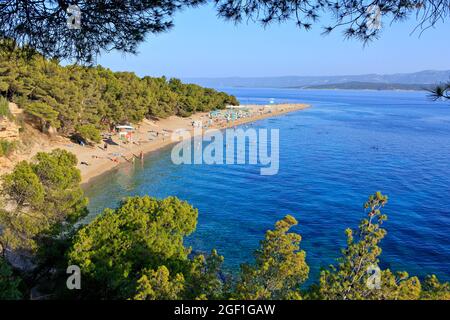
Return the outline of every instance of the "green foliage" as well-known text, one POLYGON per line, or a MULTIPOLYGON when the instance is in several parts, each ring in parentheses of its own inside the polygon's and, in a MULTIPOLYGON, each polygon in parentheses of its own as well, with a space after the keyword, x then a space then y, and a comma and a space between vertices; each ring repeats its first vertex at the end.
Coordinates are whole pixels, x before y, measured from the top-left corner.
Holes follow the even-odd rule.
POLYGON ((165 265, 174 275, 185 268, 190 249, 183 246, 183 238, 195 230, 198 212, 187 203, 172 197, 162 200, 158 200, 147 196, 127 198, 116 210, 107 209, 87 226, 79 231, 74 240, 73 246, 69 253, 69 263, 79 265, 83 272, 84 277, 89 279, 83 292, 94 295, 100 294, 104 298, 127 298, 132 297, 136 287, 138 273, 146 274, 149 270, 157 270, 159 266, 165 265))
POLYGON ((36 173, 45 189, 45 206, 42 208, 56 225, 62 227, 61 222, 73 224, 88 213, 86 207, 88 202, 80 186, 81 176, 79 169, 76 167, 77 163, 77 159, 75 155, 67 151, 59 149, 56 149, 49 153, 40 152, 35 157, 35 162, 33 165, 33 169, 36 173))
POLYGON ((39 207, 43 204, 44 198, 44 188, 39 178, 33 169, 32 165, 26 161, 22 161, 17 164, 14 169, 13 172, 7 175, 3 179, 3 191, 20 209, 24 206, 29 206, 34 209, 39 207))
POLYGON ((41 126, 42 132, 50 128, 50 126, 57 128, 61 125, 58 120, 58 112, 56 111, 50 106, 42 102, 33 102, 25 105, 25 109, 27 113, 39 120, 41 126))
POLYGON ((301 236, 295 233, 288 233, 289 229, 298 223, 293 216, 287 215, 284 219, 277 222, 274 230, 267 231, 265 239, 261 243, 261 248, 255 252, 256 260, 255 265, 242 265, 241 277, 237 285, 237 297, 241 299, 301 299, 300 289, 300 285, 308 278, 309 268, 305 260, 305 252, 300 249, 301 236))
POLYGON ((81 125, 76 127, 76 130, 83 140, 87 141, 91 141, 97 143, 101 142, 101 134, 100 130, 95 127, 95 125, 89 124, 84 124, 86 125, 81 125))
POLYGON ((45 223, 36 216, 23 213, 15 213, 5 210, 0 210, 0 224, 3 230, 0 236, 0 249, 3 251, 7 249, 13 250, 16 249, 25 249, 31 251, 37 250, 37 244, 35 239, 39 233, 45 229, 45 223))
POLYGON ((219 255, 216 250, 212 250, 211 254, 206 256, 204 255, 198 255, 192 258, 189 271, 186 276, 186 285, 184 298, 191 299, 197 299, 201 300, 210 299, 220 299, 224 297, 226 289, 224 287, 225 285, 223 277, 221 273, 221 267, 225 257, 219 255))
POLYGON ((8 157, 16 150, 17 146, 17 142, 13 141, 9 141, 4 139, 0 139, 0 157, 3 156, 8 157))
POLYGON ((0 250, 0 299, 19 299, 21 282, 5 259, 5 250, 20 249, 36 253, 34 273, 27 278, 27 284, 34 288, 33 277, 39 278, 38 291, 51 293, 58 298, 159 300, 192 299, 322 299, 345 300, 367 299, 378 300, 450 300, 450 284, 440 282, 435 275, 429 276, 421 283, 417 277, 411 277, 405 272, 394 272, 379 269, 380 242, 387 233, 380 225, 388 218, 380 212, 389 199, 379 192, 371 196, 364 206, 368 215, 360 224, 358 231, 347 229, 347 244, 336 264, 321 272, 319 282, 311 286, 308 291, 301 291, 301 286, 308 278, 309 268, 305 260, 305 252, 300 249, 301 235, 289 231, 298 222, 290 215, 275 223, 275 230, 268 230, 255 255, 255 263, 242 265, 237 281, 224 275, 221 269, 224 258, 214 250, 209 254, 190 255, 191 249, 184 246, 184 238, 195 231, 198 213, 191 205, 174 197, 159 200, 148 196, 125 198, 117 209, 107 209, 84 227, 75 230, 74 223, 86 214, 86 200, 80 187, 80 172, 76 168, 77 158, 65 150, 55 150, 50 153, 38 153, 32 162, 19 162, 11 173, 2 177, 2 192, 9 208, 0 210, 0 250), (81 268, 83 290, 69 292, 65 286, 67 265, 76 264, 81 268), (378 282, 372 282, 373 270, 379 275, 378 282))
POLYGON ((236 284, 220 272, 223 259, 214 249, 210 255, 187 256, 190 250, 184 247, 183 238, 195 229, 197 212, 186 203, 174 198, 159 200, 148 197, 127 198, 117 210, 108 209, 88 225, 79 231, 69 252, 69 264, 80 265, 84 275, 82 298, 147 299, 222 299, 226 298, 249 299, 367 299, 390 300, 449 299, 450 283, 440 283, 435 276, 428 277, 422 285, 417 277, 411 277, 405 272, 394 272, 379 269, 380 277, 376 287, 370 287, 370 270, 378 267, 378 258, 381 251, 379 243, 386 233, 380 224, 387 219, 380 211, 387 202, 387 197, 378 192, 365 203, 364 207, 368 212, 368 218, 362 221, 357 232, 347 229, 347 247, 343 249, 339 264, 321 272, 320 281, 304 293, 299 287, 308 278, 309 268, 305 260, 305 252, 300 249, 301 236, 288 231, 298 223, 293 217, 287 216, 276 224, 274 230, 269 230, 255 254, 256 263, 243 265, 236 284))
POLYGON ((223 282, 219 275, 223 259, 214 249, 210 255, 199 255, 189 256, 191 249, 184 246, 183 239, 195 230, 198 215, 197 210, 187 203, 172 197, 161 200, 146 196, 126 198, 116 210, 107 209, 89 224, 77 232, 68 255, 68 263, 80 266, 83 274, 83 291, 79 293, 81 298, 136 299, 217 299, 223 296, 223 282))
MULTIPOLYGON (((0 157, 4 156, 8 157, 13 153, 17 146, 17 143, 14 141, 9 141, 5 139, 0 139, 0 157)), ((11 119, 12 115, 10 111, 8 101, 2 96, 0 96, 0 120, 3 118, 7 118, 11 119)))
POLYGON ((3 257, 0 257, 0 300, 14 300, 21 299, 22 295, 19 289, 20 280, 14 276, 11 267, 7 263, 3 257))
POLYGON ((370 274, 367 270, 378 267, 378 257, 381 253, 381 249, 378 245, 387 232, 379 226, 388 218, 379 211, 387 202, 387 197, 378 192, 374 196, 370 196, 369 200, 364 205, 364 209, 369 209, 368 218, 363 220, 360 225, 356 240, 354 236, 355 232, 350 229, 346 229, 347 241, 347 247, 342 250, 342 256, 339 260, 338 266, 330 266, 330 270, 323 270, 320 276, 320 297, 323 299, 364 299, 369 298, 376 290, 370 290, 367 284, 370 274), (373 219, 378 220, 373 224, 373 219))
MULTIPOLYGON (((11 113, 9 107, 9 105, 7 99, 2 96, 0 96, 0 118, 3 117, 9 118, 11 117, 11 113)), ((1 90, 1 86, 0 88, 1 90)))
POLYGON ((431 275, 426 277, 422 285, 421 299, 426 300, 450 300, 450 282, 441 283, 435 275, 431 275))
POLYGON ((341 300, 408 299, 415 299, 419 297, 421 288, 419 280, 415 277, 410 278, 406 272, 399 272, 394 274, 389 270, 381 270, 378 265, 381 252, 379 244, 386 234, 385 229, 381 228, 381 224, 387 219, 386 215, 381 214, 381 209, 388 201, 387 197, 378 192, 369 198, 364 207, 368 212, 368 217, 360 223, 358 232, 348 229, 346 230, 347 238, 347 247, 342 250, 342 257, 338 259, 338 265, 322 271, 320 277, 319 287, 313 288, 315 298, 324 299, 341 300), (376 279, 372 276, 376 273, 376 279))
POLYGON ((380 283, 379 288, 369 289, 372 291, 366 296, 362 295, 361 298, 368 300, 368 299, 375 300, 416 300, 420 297, 421 289, 421 283, 417 277, 409 277, 408 272, 399 272, 393 273, 388 269, 386 270, 380 270, 380 283))
POLYGON ((221 266, 223 262, 223 257, 219 255, 214 249, 211 254, 206 256, 202 255, 195 256, 185 262, 187 266, 182 273, 177 273, 171 277, 169 270, 165 265, 158 267, 157 271, 145 269, 137 282, 136 293, 134 297, 135 300, 161 300, 194 299, 198 300, 217 299, 222 299, 226 295, 224 287, 225 283, 221 276, 221 266))
POLYGON ((184 289, 184 278, 182 274, 178 273, 171 280, 169 270, 164 266, 160 266, 156 271, 150 270, 144 270, 143 274, 138 281, 137 293, 134 298, 134 300, 175 300, 179 299, 181 293, 184 289))
POLYGON ((86 207, 87 201, 79 184, 81 179, 79 171, 76 167, 77 161, 75 155, 63 150, 57 149, 49 153, 38 153, 35 157, 33 162, 29 163, 25 161, 18 163, 12 172, 2 177, 2 192, 9 205, 9 210, 0 210, 0 223, 2 230, 0 241, 3 249, 15 249, 36 250, 42 236, 58 237, 62 231, 67 230, 78 220, 87 213, 86 207))
POLYGON ((25 57, 19 54, 15 55, 8 55, 0 53, 0 94, 7 97, 26 110, 29 115, 39 122, 42 130, 47 130, 50 126, 58 129, 61 134, 70 134, 77 133, 89 140, 96 141, 98 137, 96 130, 120 123, 127 122, 137 123, 147 117, 167 117, 172 115, 187 116, 195 112, 224 108, 228 104, 238 104, 236 98, 212 89, 206 89, 193 84, 183 84, 179 79, 154 78, 148 77, 140 78, 130 72, 113 72, 100 66, 94 67, 85 67, 77 65, 72 65, 63 67, 53 60, 47 60, 38 55, 25 57))

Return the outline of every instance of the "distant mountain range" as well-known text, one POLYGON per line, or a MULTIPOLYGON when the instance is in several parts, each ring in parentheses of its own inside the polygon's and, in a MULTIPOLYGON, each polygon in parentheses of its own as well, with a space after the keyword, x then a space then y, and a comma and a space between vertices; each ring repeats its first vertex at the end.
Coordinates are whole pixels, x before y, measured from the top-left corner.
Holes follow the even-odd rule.
POLYGON ((450 79, 450 70, 440 71, 428 70, 412 73, 402 73, 382 75, 378 74, 352 75, 340 76, 292 76, 270 77, 238 77, 216 78, 183 78, 183 82, 194 83, 202 86, 217 87, 248 87, 271 88, 292 88, 315 89, 362 89, 385 90, 422 90, 427 89, 433 85, 449 81, 450 79))
POLYGON ((354 82, 349 82, 333 84, 314 85, 308 86, 296 87, 294 88, 309 89, 324 89, 347 90, 411 90, 415 91, 428 90, 432 89, 436 84, 412 84, 390 83, 361 82, 353 81, 354 82))

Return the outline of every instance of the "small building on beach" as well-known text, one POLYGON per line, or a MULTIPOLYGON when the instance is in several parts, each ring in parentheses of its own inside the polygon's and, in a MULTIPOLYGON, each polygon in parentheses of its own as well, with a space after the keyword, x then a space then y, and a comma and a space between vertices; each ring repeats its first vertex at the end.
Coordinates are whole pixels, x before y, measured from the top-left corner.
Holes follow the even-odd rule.
POLYGON ((117 125, 119 126, 115 126, 115 131, 118 133, 120 141, 121 140, 131 142, 133 134, 135 131, 134 127, 130 125, 117 125))

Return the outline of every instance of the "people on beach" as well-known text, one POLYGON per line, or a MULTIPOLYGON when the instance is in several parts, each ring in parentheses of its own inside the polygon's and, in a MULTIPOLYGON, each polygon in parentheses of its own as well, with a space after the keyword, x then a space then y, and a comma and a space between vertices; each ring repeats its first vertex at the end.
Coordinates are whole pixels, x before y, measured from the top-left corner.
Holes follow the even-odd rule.
MULTIPOLYGON (((105 168, 111 167, 121 163, 133 163, 135 167, 137 159, 142 167, 145 165, 144 152, 139 150, 148 142, 156 143, 158 141, 163 143, 159 144, 163 146, 168 139, 170 142, 170 133, 180 129, 172 129, 174 128, 189 127, 190 121, 202 119, 205 124, 204 128, 224 128, 237 129, 238 122, 245 130, 256 126, 252 121, 260 118, 259 114, 265 114, 266 109, 262 108, 260 109, 254 108, 248 114, 243 111, 235 111, 236 117, 225 117, 226 114, 231 114, 224 111, 216 116, 204 116, 197 118, 176 120, 175 124, 167 124, 163 123, 156 126, 146 128, 136 136, 135 141, 131 141, 128 147, 123 146, 124 140, 117 140, 115 136, 106 134, 102 137, 105 139, 92 150, 80 150, 80 155, 84 161, 79 167, 84 174, 83 170, 92 174, 92 171, 103 171, 103 162, 109 161, 109 165, 104 165, 105 168), (87 167, 93 165, 99 170, 91 170, 87 167), (148 134, 150 141, 145 141, 148 134), (248 122, 242 118, 249 118, 248 122)), ((90 145, 79 136, 68 147, 78 148, 76 144, 88 146, 90 145)), ((289 106, 276 109, 274 109, 274 113, 283 112, 287 112, 291 110, 295 110, 301 107, 295 108, 289 106)), ((376 146, 371 150, 379 150, 376 146)), ((195 148, 202 147, 197 144, 195 148)), ((265 116, 270 116, 270 113, 265 116)), ((157 149, 160 146, 156 145, 157 149)), ((128 167, 134 167, 129 165, 128 167)))

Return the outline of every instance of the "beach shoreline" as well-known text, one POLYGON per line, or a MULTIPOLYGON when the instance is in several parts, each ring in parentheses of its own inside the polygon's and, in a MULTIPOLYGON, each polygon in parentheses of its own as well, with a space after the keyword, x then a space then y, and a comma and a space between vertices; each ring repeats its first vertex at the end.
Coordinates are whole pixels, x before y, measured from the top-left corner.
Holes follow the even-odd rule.
MULTIPOLYGON (((241 108, 256 108, 260 107, 272 109, 270 113, 256 114, 249 117, 236 120, 225 125, 211 126, 211 129, 217 129, 221 130, 257 121, 282 115, 288 113, 305 109, 311 106, 310 105, 304 104, 280 104, 276 105, 242 105, 241 108)), ((119 167, 127 164, 127 162, 116 163, 110 162, 104 165, 100 173, 97 168, 90 170, 81 170, 82 174, 82 184, 84 187, 92 184, 98 178, 119 167)), ((132 153, 137 154, 141 152, 147 157, 153 153, 177 143, 176 141, 172 141, 169 136, 165 141, 158 141, 150 144, 139 146, 135 146, 132 153)), ((190 121, 198 120, 210 113, 198 113, 189 118, 190 121)), ((194 138, 193 128, 186 129, 192 134, 194 138)))
MULTIPOLYGON (((60 138, 54 139, 50 142, 35 145, 26 155, 17 155, 13 161, 13 164, 23 160, 29 160, 38 152, 47 152, 59 148, 72 152, 78 157, 78 167, 81 173, 81 182, 82 186, 88 186, 97 178, 117 168, 132 162, 141 154, 147 157, 152 153, 175 143, 167 133, 182 129, 190 132, 194 137, 194 128, 191 124, 196 121, 210 121, 209 112, 195 113, 190 117, 184 118, 173 116, 163 119, 156 119, 150 120, 146 119, 136 126, 133 138, 134 143, 123 144, 116 139, 115 143, 111 145, 105 150, 102 143, 91 146, 83 146, 76 144, 65 138, 60 138), (149 138, 150 132, 164 132, 165 134, 158 134, 156 139, 150 140, 149 138)), ((271 104, 269 105, 243 105, 233 108, 234 110, 243 109, 247 110, 249 116, 230 121, 216 121, 209 126, 209 129, 216 129, 220 130, 257 121, 282 115, 288 113, 305 109, 311 106, 306 104, 271 104)), ((1 170, 6 172, 11 170, 1 170)))

